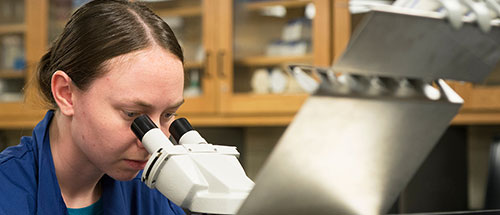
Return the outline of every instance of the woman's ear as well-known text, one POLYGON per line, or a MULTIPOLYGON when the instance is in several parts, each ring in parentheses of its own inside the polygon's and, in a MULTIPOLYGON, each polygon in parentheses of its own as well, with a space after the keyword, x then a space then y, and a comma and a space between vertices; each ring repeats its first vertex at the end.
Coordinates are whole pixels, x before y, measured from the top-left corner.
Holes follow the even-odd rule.
POLYGON ((52 75, 51 82, 51 86, 52 94, 57 105, 62 114, 68 116, 72 116, 74 112, 73 102, 74 90, 74 86, 71 79, 65 72, 58 70, 52 75))

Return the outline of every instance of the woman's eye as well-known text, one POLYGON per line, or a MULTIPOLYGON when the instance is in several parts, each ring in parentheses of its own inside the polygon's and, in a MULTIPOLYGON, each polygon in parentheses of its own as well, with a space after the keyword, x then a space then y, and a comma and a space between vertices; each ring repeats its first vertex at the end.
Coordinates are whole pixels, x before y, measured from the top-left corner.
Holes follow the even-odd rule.
POLYGON ((135 112, 132 112, 124 111, 124 113, 127 117, 131 118, 135 118, 135 117, 139 116, 139 113, 135 112))
POLYGON ((178 115, 179 114, 173 113, 165 113, 164 116, 165 118, 169 119, 174 117, 178 115))

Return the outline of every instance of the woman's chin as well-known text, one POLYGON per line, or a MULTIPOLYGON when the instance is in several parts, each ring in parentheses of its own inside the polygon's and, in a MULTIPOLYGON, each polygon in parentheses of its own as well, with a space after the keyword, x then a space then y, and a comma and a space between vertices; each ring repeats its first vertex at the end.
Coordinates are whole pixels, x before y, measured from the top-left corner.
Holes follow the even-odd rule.
POLYGON ((112 174, 112 173, 107 175, 114 179, 120 181, 129 181, 135 178, 139 172, 140 171, 137 171, 133 173, 126 173, 112 174))

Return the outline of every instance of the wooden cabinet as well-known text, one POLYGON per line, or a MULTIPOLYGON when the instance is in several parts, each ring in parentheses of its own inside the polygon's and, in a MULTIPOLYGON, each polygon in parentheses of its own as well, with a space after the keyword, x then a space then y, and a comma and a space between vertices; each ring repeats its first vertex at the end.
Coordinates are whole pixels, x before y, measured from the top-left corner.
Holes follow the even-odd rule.
MULTIPOLYGON (((188 117, 193 124, 210 126, 229 125, 287 125, 308 95, 297 90, 292 92, 281 92, 255 93, 251 85, 255 71, 264 70, 270 74, 273 69, 282 70, 282 75, 288 75, 283 71, 285 63, 302 63, 326 66, 331 64, 333 57, 332 17, 333 1, 315 0, 281 0, 259 1, 209 0, 185 0, 181 1, 146 2, 156 13, 170 24, 184 47, 186 58, 186 89, 192 84, 190 79, 195 71, 195 77, 200 77, 200 95, 186 95, 186 101, 179 111, 182 116, 188 117), (292 54, 282 53, 269 53, 269 48, 273 42, 284 43, 302 42, 307 47, 292 54), (296 27, 304 36, 298 35, 296 39, 283 38, 283 31, 294 22, 304 22, 296 27), (305 13, 309 9, 309 18, 305 13), (273 13, 277 11, 282 14, 273 13)), ((343 1, 345 10, 347 10, 347 1, 343 1)))
MULTIPOLYGON (((249 126, 270 125, 285 125, 289 123, 308 95, 290 87, 294 82, 289 76, 287 89, 266 91, 265 86, 263 91, 257 92, 252 84, 258 73, 266 78, 259 84, 268 85, 274 72, 287 76, 284 66, 288 63, 297 63, 324 66, 331 65, 336 50, 340 51, 347 43, 349 31, 333 30, 333 16, 331 11, 335 9, 334 1, 314 0, 281 0, 261 1, 205 0, 207 6, 202 10, 209 10, 205 27, 211 32, 204 32, 206 36, 205 41, 207 46, 205 62, 207 66, 204 78, 214 82, 213 95, 215 102, 215 111, 211 114, 197 114, 195 109, 189 108, 192 101, 187 99, 186 106, 180 109, 180 114, 189 117, 194 124, 210 126, 227 125, 249 126), (291 38, 286 38, 285 31, 295 28, 291 34, 291 38), (334 34, 343 35, 338 37, 345 41, 336 41, 334 34), (304 45, 303 49, 297 48, 296 44, 304 45)), ((339 1, 344 13, 340 13, 336 16, 348 15, 347 8, 347 1, 339 1)), ((199 109, 205 107, 201 104, 195 106, 199 109)))
POLYGON ((18 52, 11 49, 16 49, 15 47, 7 48, 3 45, 1 45, 0 61, 3 62, 0 69, 0 79, 3 83, 3 88, 0 93, 2 99, 0 99, 0 128, 6 129, 32 127, 44 114, 35 108, 30 104, 24 102, 23 96, 30 101, 31 92, 24 85, 30 82, 36 69, 36 65, 45 50, 46 37, 45 28, 47 19, 43 11, 47 11, 47 2, 38 0, 18 0, 6 1, 1 1, 0 10, 4 10, 2 16, 7 12, 15 17, 11 19, 3 17, 0 25, 0 35, 1 41, 7 37, 15 38, 16 37, 21 39, 21 56, 6 56, 18 52), (6 57, 15 59, 14 65, 5 65, 6 57))
MULTIPOLYGON (((220 113, 226 115, 245 115, 249 116, 263 114, 271 115, 278 114, 294 114, 300 107, 307 95, 296 90, 286 89, 279 93, 265 92, 256 93, 252 88, 251 83, 258 70, 266 70, 270 74, 268 80, 261 83, 272 85, 271 70, 275 69, 284 70, 283 65, 287 63, 303 63, 327 66, 331 64, 330 35, 329 1, 247 1, 237 4, 241 1, 224 0, 224 4, 220 4, 219 20, 220 26, 218 31, 221 35, 217 37, 218 54, 220 66, 217 89, 220 99, 220 113), (292 33, 296 38, 285 38, 284 32, 295 27, 301 30, 292 33), (294 43, 302 43, 307 47, 303 50, 299 50, 294 43), (308 18, 306 12, 310 8, 314 8, 315 13, 308 18), (273 9, 278 11, 281 7, 282 14, 272 15, 273 9), (276 46, 276 52, 272 51, 272 46, 276 46), (270 15, 264 15, 269 10, 270 15)), ((288 83, 294 81, 289 78, 288 83)))
MULTIPOLYGON (((267 1, 233 0, 174 0, 144 2, 167 21, 178 37, 185 52, 186 102, 179 111, 180 115, 188 117, 195 126, 247 126, 288 125, 308 95, 297 90, 289 90, 258 92, 252 84, 255 74, 269 75, 278 70, 283 70, 286 63, 302 63, 328 67, 342 52, 348 43, 353 23, 357 22, 348 12, 348 0, 271 0, 267 1), (276 48, 299 43, 305 46, 287 51, 276 52, 276 48), (295 22, 302 22, 293 29, 295 38, 289 39, 290 33, 285 34, 295 22)), ((17 92, 21 92, 22 85, 32 79, 38 61, 47 49, 49 42, 58 35, 75 6, 70 0, 24 0, 23 5, 24 16, 21 21, 9 23, 0 22, 0 39, 5 35, 19 35, 23 40, 26 63, 25 70, 0 69, 0 80, 16 80, 22 83, 17 92)), ((478 85, 454 83, 453 87, 463 96, 466 102, 463 109, 453 122, 457 124, 500 124, 500 88, 494 78, 490 85, 478 85)), ((26 91, 25 95, 27 102, 19 101, 0 102, 0 129, 32 128, 44 115, 44 111, 31 104, 38 99, 32 91, 26 91)))

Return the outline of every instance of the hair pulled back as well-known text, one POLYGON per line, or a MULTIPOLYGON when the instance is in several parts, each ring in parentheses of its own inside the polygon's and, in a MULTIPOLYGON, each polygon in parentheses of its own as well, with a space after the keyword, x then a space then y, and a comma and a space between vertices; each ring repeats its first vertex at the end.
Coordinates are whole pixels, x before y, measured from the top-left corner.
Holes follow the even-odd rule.
POLYGON ((64 71, 71 78, 73 83, 81 90, 86 90, 95 79, 105 74, 104 67, 105 62, 115 57, 155 45, 162 47, 184 62, 182 50, 171 28, 148 8, 141 4, 124 0, 94 0, 84 5, 74 12, 61 34, 46 54, 42 57, 37 70, 36 81, 43 97, 53 108, 57 107, 51 91, 51 79, 54 72, 58 70, 64 71))

